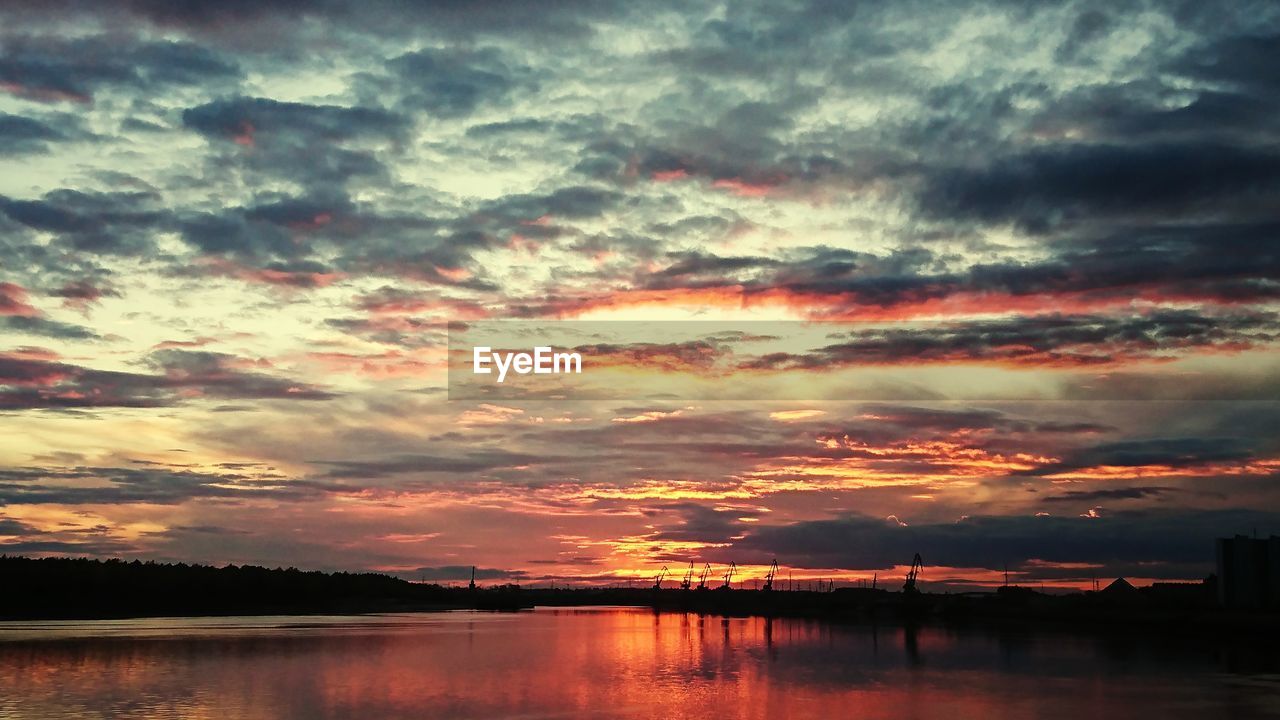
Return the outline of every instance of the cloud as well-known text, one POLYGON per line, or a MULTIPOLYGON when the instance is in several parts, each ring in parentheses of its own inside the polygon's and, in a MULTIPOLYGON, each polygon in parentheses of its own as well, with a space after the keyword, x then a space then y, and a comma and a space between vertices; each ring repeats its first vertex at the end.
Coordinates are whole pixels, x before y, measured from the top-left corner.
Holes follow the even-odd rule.
POLYGON ((47 294, 53 297, 63 298, 65 306, 72 307, 84 311, 101 301, 105 297, 121 298, 121 292, 108 285, 83 278, 78 280, 71 281, 51 290, 47 294))
POLYGON ((209 138, 255 146, 265 141, 293 144, 300 142, 339 142, 366 136, 379 137, 394 137, 404 129, 404 118, 380 109, 284 102, 266 98, 237 97, 212 102, 185 110, 182 115, 184 125, 209 138))
POLYGON ((944 171, 931 180, 920 201, 925 212, 954 219, 974 219, 990 222, 1014 221, 1034 231, 1046 230, 1054 224, 1096 217, 1157 217, 1171 219, 1213 211, 1226 203, 1249 214, 1251 205, 1266 204, 1280 192, 1280 156, 1249 148, 1209 144, 1180 143, 1171 145, 1137 146, 1074 145, 1033 151, 997 161, 985 169, 944 171))
POLYGON ((580 2, 291 0, 288 3, 14 0, 0 4, 0 152, 24 164, 0 196, 0 330, 30 346, 0 354, 0 423, 21 452, 0 494, 44 513, 103 503, 102 531, 73 534, 22 532, 27 550, 314 559, 454 574, 447 557, 412 556, 410 542, 424 525, 451 535, 484 568, 506 567, 505 558, 561 559, 565 574, 634 575, 653 556, 685 552, 682 544, 734 543, 707 550, 718 558, 886 569, 921 549, 929 562, 1016 563, 1043 576, 1081 571, 1038 556, 1056 543, 1108 570, 1194 577, 1205 569, 1201 541, 1180 546, 1182 534, 1256 521, 1229 509, 1274 506, 1277 442, 1263 430, 1276 424, 1259 400, 1277 396, 1269 352, 1276 343, 1280 297, 1275 20, 1268 4, 913 5, 740 1, 729 6, 580 2), (964 406, 898 403, 820 405, 825 414, 731 402, 706 410, 683 402, 551 412, 533 402, 495 412, 445 406, 438 385, 445 321, 505 317, 785 316, 810 320, 879 320, 817 343, 812 353, 781 340, 705 337, 701 342, 595 346, 603 358, 657 369, 729 369, 767 342, 790 352, 757 361, 785 372, 874 364, 873 374, 940 372, 944 363, 1003 364, 980 374, 1062 379, 1062 397, 1112 402, 964 406), (112 468, 113 458, 154 457, 156 442, 192 448, 191 457, 235 450, 282 466, 308 469, 301 478, 262 469, 112 468), (271 521, 290 527, 290 538, 235 531, 271 521), (480 529, 533 539, 510 551, 480 529), (1203 502, 1224 515, 1178 515, 1178 505, 1203 502), (1248 399, 1248 404, 1169 402, 1172 398, 1248 399), (857 509, 841 526, 808 525, 857 509), (1121 396, 1165 400, 1157 406, 1115 402, 1121 396), (963 514, 980 519, 960 530, 946 524, 963 514), (1126 525, 1140 549, 1124 555, 1126 525))
MULTIPOLYGON (((742 519, 754 520, 758 512, 754 508, 712 507, 689 502, 685 503, 667 503, 646 512, 657 524, 657 531, 645 538, 653 542, 702 543, 714 544, 729 543, 735 537, 740 536, 749 523, 742 519), (669 520, 672 515, 676 516, 676 521, 669 520)), ((672 559, 686 560, 672 555, 672 559)))
POLYGON ((53 320, 39 316, 16 315, 0 316, 0 326, 8 332, 69 340, 89 340, 100 339, 99 335, 91 329, 83 326, 53 320))
POLYGON ((386 177, 386 167, 378 156, 380 147, 400 140, 408 127, 407 118, 380 108, 285 102, 269 98, 241 96, 217 100, 182 111, 182 124, 214 143, 227 164, 241 167, 264 178, 285 179, 306 188, 332 194, 351 180, 386 177))
POLYGON ((0 113, 0 154, 12 155, 38 154, 47 151, 49 142, 61 140, 66 137, 63 133, 44 123, 29 117, 0 113))
POLYGON ((440 321, 415 317, 375 317, 364 318, 359 317, 329 318, 323 322, 328 327, 343 333, 371 342, 402 347, 410 349, 437 348, 447 345, 447 337, 444 324, 440 321))
POLYGON ((1021 472, 1027 475, 1057 475, 1072 471, 1100 467, 1135 468, 1153 466, 1170 468, 1174 470, 1227 463, 1245 463, 1257 457, 1245 439, 1236 437, 1182 437, 1116 441, 1075 449, 1067 454, 1059 461, 1021 472))
POLYGON ((1280 96, 1280 84, 1267 73, 1258 73, 1257 69, 1280 60, 1280 35, 1272 34, 1251 33, 1224 37, 1202 43, 1188 52, 1171 67, 1189 77, 1220 83, 1227 83, 1243 90, 1252 91, 1260 95, 1280 96))
POLYGON ((66 251, 110 255, 132 255, 144 253, 152 249, 152 233, 167 226, 169 219, 168 213, 160 206, 158 193, 144 191, 94 192, 63 188, 45 193, 40 200, 24 200, 0 196, 0 214, 31 231, 53 234, 66 251))
POLYGON ((22 287, 13 283, 0 283, 0 315, 7 316, 33 316, 40 312, 30 304, 27 299, 27 291, 22 287))
POLYGON ((0 469, 0 505, 39 505, 52 504, 75 505, 150 504, 173 505, 200 498, 249 501, 259 499, 286 500, 305 500, 323 495, 330 489, 320 484, 283 477, 277 473, 259 468, 247 468, 242 471, 210 472, 177 467, 146 466, 142 467, 108 467, 78 466, 65 468, 21 467, 0 469))
POLYGON ((831 567, 867 570, 903 566, 918 551, 929 565, 963 568, 1019 569, 1034 561, 1054 563, 1086 563, 1097 565, 1101 575, 1133 574, 1148 577, 1161 575, 1161 563, 1168 563, 1178 578, 1188 565, 1207 575, 1213 564, 1213 538, 1258 530, 1262 532, 1280 527, 1280 515, 1262 510, 1205 510, 1183 509, 1116 511, 1094 518, 1043 516, 975 516, 947 523, 910 522, 905 527, 876 518, 857 516, 756 528, 734 548, 753 552, 759 557, 776 555, 783 563, 803 567, 831 567))
POLYGON ((313 462, 331 467, 324 475, 329 478, 348 478, 371 479, 388 477, 396 475, 431 473, 468 474, 488 472, 554 462, 557 457, 511 452, 494 449, 476 449, 463 451, 451 456, 416 454, 373 460, 314 460, 313 462))
POLYGON ((1116 431, 1114 427, 1093 422, 1034 419, 1013 416, 1001 411, 989 409, 949 409, 873 404, 863 406, 859 419, 877 424, 887 424, 912 432, 935 432, 950 433, 978 431, 998 431, 1006 433, 1076 434, 1088 435, 1116 431))
POLYGON ((107 36, 93 36, 70 39, 51 36, 8 36, 0 50, 0 90, 22 98, 43 102, 65 101, 86 104, 94 102, 96 92, 106 88, 125 88, 148 93, 160 92, 167 87, 194 85, 234 79, 240 75, 234 64, 203 47, 189 42, 142 42, 107 36))
POLYGON ((328 400, 338 395, 310 384, 256 371, 237 357, 221 353, 165 349, 152 352, 146 360, 154 374, 98 370, 49 359, 0 354, 0 410, 110 407, 158 407, 205 399, 328 400))
POLYGON ((494 48, 465 51, 426 48, 391 59, 386 66, 400 78, 397 87, 402 93, 401 104, 408 108, 425 111, 428 115, 445 118, 454 118, 469 115, 483 104, 502 102, 522 84, 534 88, 528 69, 513 66, 494 48))
POLYGON ((245 52, 302 52, 309 37, 305 29, 312 23, 334 28, 339 39, 349 33, 359 37, 394 38, 416 37, 428 31, 444 38, 505 37, 515 36, 530 40, 567 40, 591 34, 593 20, 624 16, 630 6, 624 3, 571 0, 549 8, 531 8, 518 0, 486 0, 461 8, 448 0, 431 0, 407 5, 393 0, 373 0, 358 9, 334 0, 293 0, 265 5, 243 2, 198 2, 175 4, 154 0, 129 0, 106 8, 68 0, 57 0, 51 5, 31 0, 18 0, 5 6, 6 19, 17 26, 44 27, 52 17, 113 25, 137 24, 154 32, 185 34, 245 52))
POLYGON ((1079 491, 1067 491, 1060 494, 1044 498, 1042 502, 1053 503, 1073 503, 1118 500, 1136 500, 1159 497, 1170 492, 1172 488, 1160 486, 1143 486, 1135 487, 1079 491))
POLYGON ((807 353, 776 352, 742 362, 742 368, 765 370, 820 370, 857 366, 990 362, 1041 367, 1105 365, 1128 361, 1169 359, 1183 352, 1236 352, 1269 345, 1277 338, 1278 320, 1272 313, 1242 313, 1212 317, 1192 311, 1167 310, 1136 317, 1054 315, 959 323, 924 324, 920 327, 859 330, 842 333, 848 339, 807 353))
POLYGON ((26 289, 13 283, 0 282, 0 327, 14 333, 75 340, 99 339, 99 335, 90 329, 82 326, 51 320, 29 303, 26 289))
POLYGON ((431 582, 446 581, 454 581, 469 582, 473 577, 477 582, 484 581, 496 581, 517 582, 528 577, 526 572, 499 569, 456 565, 421 567, 409 570, 398 571, 394 574, 402 578, 413 581, 418 580, 431 582))

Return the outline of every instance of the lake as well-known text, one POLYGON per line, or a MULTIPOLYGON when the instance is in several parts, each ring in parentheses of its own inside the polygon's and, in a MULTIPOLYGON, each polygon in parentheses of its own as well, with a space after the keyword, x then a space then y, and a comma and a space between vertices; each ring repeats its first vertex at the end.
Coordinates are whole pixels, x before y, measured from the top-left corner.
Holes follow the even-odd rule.
POLYGON ((1201 639, 1118 637, 832 624, 806 620, 708 617, 630 608, 585 608, 497 614, 479 612, 335 617, 244 617, 0 623, 0 718, 185 718, 244 719, 403 718, 938 718, 1247 718, 1280 717, 1280 669, 1274 644, 1201 639))

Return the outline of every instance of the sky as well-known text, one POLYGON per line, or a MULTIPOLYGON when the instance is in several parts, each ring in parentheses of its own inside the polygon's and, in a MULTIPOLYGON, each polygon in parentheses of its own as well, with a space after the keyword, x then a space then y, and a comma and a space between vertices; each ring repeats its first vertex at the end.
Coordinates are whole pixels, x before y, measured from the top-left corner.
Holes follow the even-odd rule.
POLYGON ((896 583, 919 551, 925 588, 983 587, 1004 582, 1079 589, 1122 574, 1138 583, 1199 579, 1213 571, 1213 537, 1280 531, 1280 124, 1280 6, 1245 2, 556 2, 95 2, 18 0, 0 5, 0 552, 383 571, 416 580, 492 582, 606 584, 650 580, 660 567, 737 563, 748 582, 775 560, 793 577, 896 583), (553 399, 514 396, 450 398, 448 326, 516 320, 553 323, 710 322, 720 329, 585 342, 589 357, 658 391, 553 399), (809 340, 758 345, 745 327, 785 327, 809 340))

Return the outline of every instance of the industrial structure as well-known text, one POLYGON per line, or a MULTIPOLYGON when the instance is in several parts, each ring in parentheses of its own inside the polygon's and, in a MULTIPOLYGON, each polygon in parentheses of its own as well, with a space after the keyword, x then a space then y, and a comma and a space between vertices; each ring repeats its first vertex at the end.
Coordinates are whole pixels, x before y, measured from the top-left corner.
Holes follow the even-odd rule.
MULTIPOLYGON (((678 586, 681 591, 704 591, 709 589, 708 582, 713 572, 713 566, 708 561, 698 573, 696 585, 694 581, 696 562, 690 561, 678 586)), ((916 582, 923 569, 922 559, 919 553, 915 553, 902 590, 908 594, 919 593, 916 582)), ((776 558, 771 561, 762 585, 757 588, 763 592, 771 592, 778 589, 778 575, 780 568, 776 558)), ((732 590, 732 581, 740 573, 736 562, 730 562, 725 568, 718 590, 732 590)), ((834 578, 808 582, 808 590, 812 592, 815 588, 820 592, 832 592, 836 590, 834 578)), ((664 565, 656 576, 651 589, 656 591, 662 589, 662 584, 670 575, 669 567, 664 565)), ((873 590, 877 588, 878 573, 874 575, 869 586, 864 582, 863 586, 873 590)), ((786 590, 795 590, 795 584, 790 580, 790 570, 787 582, 781 586, 786 590)))
POLYGON ((697 586, 697 590, 707 590, 707 581, 711 571, 711 567, 710 563, 706 563, 700 575, 699 581, 697 586))
POLYGON ((655 579, 653 590, 660 590, 662 582, 666 577, 669 571, 667 566, 664 565, 655 579))
POLYGON ((731 562, 723 578, 723 583, 720 589, 723 590, 727 590, 731 589, 731 585, 732 579, 737 570, 736 562, 731 562))
POLYGON ((922 559, 919 553, 916 553, 913 558, 912 564, 907 575, 903 588, 903 592, 909 594, 918 593, 917 583, 917 579, 920 573, 923 569, 922 559))
POLYGON ((1280 609, 1280 537, 1274 536, 1262 539, 1238 535, 1232 538, 1220 538, 1216 540, 1217 590, 1219 604, 1227 608, 1251 610, 1266 609, 1280 609))

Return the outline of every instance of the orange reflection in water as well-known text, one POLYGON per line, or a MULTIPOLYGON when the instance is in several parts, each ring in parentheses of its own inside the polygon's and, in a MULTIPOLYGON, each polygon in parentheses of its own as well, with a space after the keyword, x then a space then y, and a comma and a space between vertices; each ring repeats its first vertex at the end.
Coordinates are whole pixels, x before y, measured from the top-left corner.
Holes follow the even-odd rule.
POLYGON ((1255 698, 1230 687, 1200 653, 1190 663, 1165 647, 1092 639, 833 625, 811 621, 662 614, 640 609, 581 609, 502 614, 467 613, 349 618, 245 618, 153 620, 58 624, 0 623, 0 718, 243 718, 269 720, 301 718, 538 718, 619 717, 654 718, 969 718, 1078 717, 1083 710, 1102 717, 1128 717, 1147 711, 1162 717, 1212 717, 1214 709, 1265 703, 1265 689, 1255 698))

